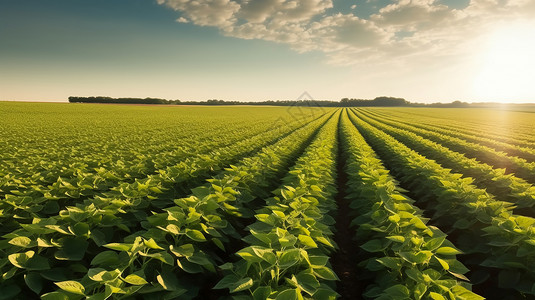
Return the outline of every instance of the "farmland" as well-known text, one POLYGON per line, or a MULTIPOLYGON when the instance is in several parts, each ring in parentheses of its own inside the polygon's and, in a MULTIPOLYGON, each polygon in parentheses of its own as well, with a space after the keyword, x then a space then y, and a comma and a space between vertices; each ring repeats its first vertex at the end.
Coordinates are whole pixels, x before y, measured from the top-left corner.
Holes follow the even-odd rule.
POLYGON ((535 125, 533 112, 493 109, 246 107, 180 107, 0 102, 0 299, 339 299, 530 299, 535 297, 535 125))

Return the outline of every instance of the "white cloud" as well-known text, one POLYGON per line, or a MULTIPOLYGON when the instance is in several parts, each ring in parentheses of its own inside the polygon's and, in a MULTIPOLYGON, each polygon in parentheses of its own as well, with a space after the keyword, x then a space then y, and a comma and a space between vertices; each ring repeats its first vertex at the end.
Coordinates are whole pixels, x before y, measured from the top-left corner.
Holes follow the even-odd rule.
POLYGON ((535 18, 535 0, 471 0, 466 8, 459 10, 450 8, 433 0, 395 0, 367 19, 359 18, 351 13, 341 14, 330 14, 328 10, 333 7, 333 0, 156 0, 160 4, 165 5, 181 13, 180 22, 189 22, 202 26, 211 26, 219 28, 224 35, 244 39, 259 39, 287 44, 293 49, 300 52, 313 51, 321 51, 325 53, 329 62, 337 64, 344 64, 389 62, 399 64, 400 60, 423 56, 427 59, 461 54, 467 52, 478 36, 485 34, 490 25, 498 21, 514 18, 535 18))

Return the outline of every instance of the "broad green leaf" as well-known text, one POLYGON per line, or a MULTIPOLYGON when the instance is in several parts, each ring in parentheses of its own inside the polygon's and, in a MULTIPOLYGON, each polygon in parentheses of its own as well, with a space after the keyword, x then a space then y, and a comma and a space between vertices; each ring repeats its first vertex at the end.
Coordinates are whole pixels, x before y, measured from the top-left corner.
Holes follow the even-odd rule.
POLYGON ((445 260, 441 259, 436 256, 434 256, 444 269, 445 270, 449 270, 449 265, 445 260))
POLYGON ((182 288, 180 284, 179 283, 178 279, 174 273, 170 272, 162 272, 161 274, 157 276, 157 280, 163 288, 167 290, 174 291, 182 290, 182 288))
POLYGON ((409 298, 410 294, 410 293, 409 289, 405 286, 400 284, 389 287, 384 291, 394 299, 405 299, 409 298))
POLYGON ((271 294, 271 288, 268 286, 263 286, 256 288, 254 292, 252 294, 254 300, 264 300, 268 299, 271 294))
POLYGON ((103 245, 103 246, 110 249, 118 251, 123 251, 127 252, 128 251, 132 248, 132 244, 116 243, 111 243, 103 245))
POLYGON ((248 289, 252 287, 254 282, 253 281, 251 278, 247 277, 242 279, 241 279, 237 282, 234 283, 229 289, 231 293, 242 291, 248 289))
POLYGON ((235 284, 239 279, 240 278, 235 275, 231 274, 226 276, 217 283, 214 287, 214 289, 222 289, 229 288, 235 284))
POLYGON ((278 300, 297 300, 298 298, 298 291, 295 289, 287 289, 279 293, 275 299, 278 300))
POLYGON ((436 250, 436 253, 442 255, 453 255, 462 254, 462 252, 454 248, 450 247, 441 247, 436 250))
POLYGON ((314 275, 306 273, 301 272, 295 276, 299 287, 301 289, 307 293, 311 296, 315 293, 315 291, 319 288, 320 284, 319 282, 314 275))
POLYGON ((39 274, 34 272, 30 272, 30 273, 24 275, 24 278, 26 285, 35 293, 39 295, 43 287, 43 278, 39 274))
POLYGON ((69 297, 65 294, 61 292, 56 291, 54 292, 47 293, 41 296, 41 300, 69 300, 69 297))
POLYGON ((76 281, 65 281, 61 282, 56 282, 55 284, 61 289, 68 292, 81 295, 84 295, 85 291, 85 290, 84 286, 80 283, 76 281))
POLYGON ((292 249, 290 250, 286 250, 281 253, 279 260, 279 266, 284 269, 289 267, 299 262, 300 258, 300 250, 298 249, 292 249))
POLYGON ((311 248, 317 248, 317 245, 311 237, 306 235, 299 235, 298 238, 299 240, 302 244, 311 248))
POLYGON ((37 243, 32 243, 32 241, 30 238, 22 236, 11 239, 9 242, 9 244, 20 247, 25 248, 31 247, 35 245, 37 243))
POLYGON ((379 252, 384 250, 385 248, 381 242, 380 240, 374 239, 376 240, 371 240, 360 246, 363 249, 368 252, 372 252, 371 253, 375 252, 379 252))
POLYGON ((478 295, 471 291, 460 285, 455 285, 451 290, 456 297, 460 299, 467 300, 484 300, 485 298, 479 295, 478 295))
POLYGON ((34 251, 28 251, 24 253, 18 253, 10 254, 8 257, 9 261, 15 266, 22 269, 26 268, 29 259, 33 257, 35 253, 34 251))
POLYGON ((119 257, 117 253, 113 251, 103 251, 96 255, 91 262, 91 265, 100 265, 107 266, 112 265, 118 262, 119 261, 119 257))
POLYGON ((396 235, 394 236, 387 236, 386 238, 392 241, 400 243, 404 243, 405 242, 405 238, 402 236, 396 235))
POLYGON ((206 239, 202 232, 198 231, 200 230, 186 229, 186 236, 195 241, 202 242, 206 241, 206 239))
POLYGON ((191 244, 185 244, 175 248, 173 245, 170 246, 171 252, 178 257, 188 257, 193 255, 195 251, 194 246, 191 244))
POLYGON ((131 274, 127 276, 122 280, 132 285, 144 285, 149 283, 143 278, 135 274, 131 274))
POLYGON ((154 249, 163 250, 165 249, 161 247, 153 240, 155 239, 150 238, 149 240, 145 240, 143 241, 144 245, 148 247, 149 248, 154 249))
POLYGON ((316 276, 326 280, 338 280, 338 278, 334 272, 329 268, 324 266, 325 267, 315 268, 313 271, 316 276))

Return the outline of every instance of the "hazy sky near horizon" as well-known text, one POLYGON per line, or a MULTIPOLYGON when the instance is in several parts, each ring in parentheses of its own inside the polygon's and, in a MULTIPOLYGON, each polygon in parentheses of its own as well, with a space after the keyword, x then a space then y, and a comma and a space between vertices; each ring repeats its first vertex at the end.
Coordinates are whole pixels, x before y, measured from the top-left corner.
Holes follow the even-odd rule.
POLYGON ((193 100, 219 99, 230 100, 262 100, 295 99, 306 91, 315 99, 338 100, 343 97, 370 98, 383 95, 401 97, 417 102, 454 101, 480 101, 535 102, 535 54, 535 0, 218 0, 0 0, 0 100, 23 100, 66 101, 68 96, 155 97, 170 99, 193 100))

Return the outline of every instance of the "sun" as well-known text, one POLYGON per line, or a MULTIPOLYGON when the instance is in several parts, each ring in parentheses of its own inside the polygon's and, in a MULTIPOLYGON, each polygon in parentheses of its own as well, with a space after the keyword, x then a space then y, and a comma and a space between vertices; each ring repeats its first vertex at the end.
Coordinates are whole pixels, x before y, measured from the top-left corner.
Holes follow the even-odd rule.
POLYGON ((517 102, 535 102, 535 22, 516 22, 497 29, 490 34, 488 41, 482 52, 482 58, 483 62, 481 70, 474 82, 474 92, 476 97, 484 101, 517 102))

